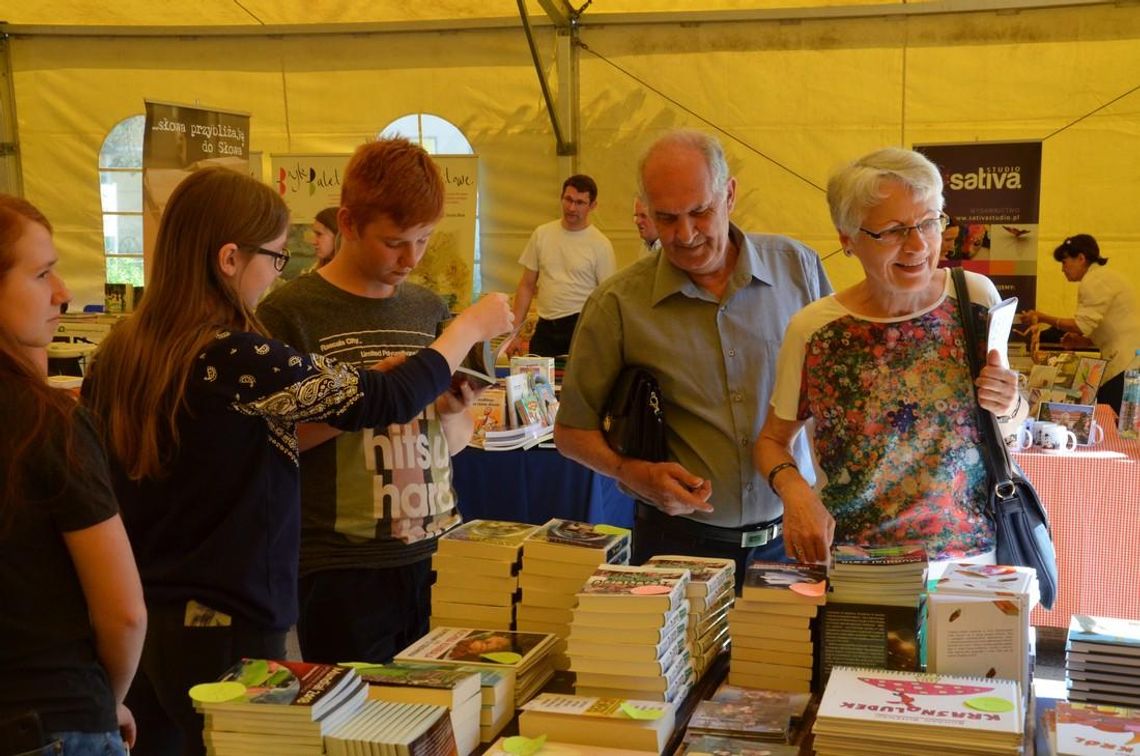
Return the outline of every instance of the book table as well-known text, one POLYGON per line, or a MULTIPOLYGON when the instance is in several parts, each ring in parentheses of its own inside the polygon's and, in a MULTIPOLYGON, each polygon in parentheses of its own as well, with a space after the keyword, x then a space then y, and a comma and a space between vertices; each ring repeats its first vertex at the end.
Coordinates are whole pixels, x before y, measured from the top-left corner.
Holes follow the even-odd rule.
POLYGON ((459 508, 465 520, 486 519, 542 524, 554 517, 593 523, 603 523, 629 528, 633 525, 634 501, 618 489, 615 481, 561 455, 556 449, 536 448, 526 450, 490 451, 469 447, 453 457, 454 482, 459 508))
POLYGON ((1079 447, 1072 452, 1032 450, 1012 455, 1037 490, 1049 516, 1057 555, 1060 582, 1057 600, 1052 612, 1037 607, 1031 615, 1032 625, 1067 628, 1071 614, 1083 614, 1140 620, 1140 441, 1121 439, 1117 433, 1115 417, 1110 407, 1097 405, 1096 421, 1105 431, 1105 440, 1099 444, 1079 447))

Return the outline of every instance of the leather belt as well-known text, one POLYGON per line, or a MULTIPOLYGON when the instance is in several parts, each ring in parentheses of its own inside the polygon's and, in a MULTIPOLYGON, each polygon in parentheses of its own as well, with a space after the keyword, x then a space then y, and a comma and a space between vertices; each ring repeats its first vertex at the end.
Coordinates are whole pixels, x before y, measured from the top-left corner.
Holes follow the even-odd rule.
POLYGON ((734 544, 742 548, 752 548, 765 545, 777 539, 782 534, 782 517, 770 521, 738 528, 718 527, 680 516, 670 516, 651 505, 638 501, 637 506, 637 519, 650 523, 666 532, 681 536, 734 544))

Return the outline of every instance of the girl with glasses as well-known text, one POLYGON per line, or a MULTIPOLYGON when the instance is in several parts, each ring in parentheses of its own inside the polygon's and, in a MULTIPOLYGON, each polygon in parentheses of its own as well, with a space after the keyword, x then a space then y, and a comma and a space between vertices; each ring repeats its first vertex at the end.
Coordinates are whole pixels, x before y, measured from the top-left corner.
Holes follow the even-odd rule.
POLYGON ((249 177, 223 169, 205 169, 192 174, 172 193, 160 225, 145 298, 133 317, 115 328, 100 346, 84 387, 85 398, 103 424, 127 531, 140 568, 151 620, 139 675, 128 698, 139 720, 141 752, 203 753, 202 722, 186 693, 193 684, 214 680, 241 657, 284 658, 286 633, 296 620, 300 518, 297 422, 323 422, 345 431, 410 420, 448 388, 451 374, 474 343, 511 330, 512 315, 504 295, 490 295, 465 310, 431 346, 389 370, 363 370, 317 355, 304 354, 268 337, 253 312, 258 299, 277 276, 289 219, 283 200, 270 188, 249 177))

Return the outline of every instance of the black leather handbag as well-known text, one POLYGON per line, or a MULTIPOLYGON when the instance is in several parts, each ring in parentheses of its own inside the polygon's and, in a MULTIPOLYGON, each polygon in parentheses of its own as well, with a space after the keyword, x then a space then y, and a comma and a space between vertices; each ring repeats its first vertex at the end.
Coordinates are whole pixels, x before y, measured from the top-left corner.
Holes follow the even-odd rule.
POLYGON ((603 418, 602 431, 611 449, 624 456, 655 462, 665 461, 666 457, 666 429, 661 391, 653 374, 641 367, 629 366, 620 374, 609 396, 603 418))
MULTIPOLYGON (((981 453, 989 474, 988 512, 996 528, 996 564, 1031 567, 1036 570, 1039 583, 1041 606, 1052 610, 1058 589, 1058 567, 1047 514, 1034 487, 1012 460, 1002 439, 998 423, 993 414, 978 407, 978 412, 982 438, 981 453)), ((951 273, 956 290, 961 321, 965 334, 965 346, 972 376, 976 377, 980 371, 977 335, 973 318, 970 313, 970 300, 962 268, 953 268, 951 273)))

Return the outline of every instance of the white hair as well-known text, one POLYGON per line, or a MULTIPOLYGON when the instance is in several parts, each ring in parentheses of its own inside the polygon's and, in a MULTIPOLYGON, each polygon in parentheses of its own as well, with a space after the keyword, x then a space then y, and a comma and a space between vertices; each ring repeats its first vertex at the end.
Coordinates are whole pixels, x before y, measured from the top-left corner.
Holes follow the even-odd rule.
POLYGON ((851 236, 857 233, 867 212, 886 198, 884 183, 891 181, 897 181, 908 187, 914 199, 920 202, 934 202, 940 212, 944 205, 942 177, 936 165, 918 151, 894 147, 889 147, 874 151, 841 167, 830 177, 827 187, 827 197, 832 220, 838 232, 851 236))
POLYGON ((667 133, 651 144, 643 153, 639 160, 637 173, 639 196, 642 202, 648 205, 644 183, 644 168, 650 157, 658 151, 673 148, 688 148, 697 151, 704 157, 711 179, 711 188, 714 196, 718 196, 726 190, 730 176, 729 169, 723 148, 716 138, 706 133, 690 129, 679 129, 667 133))

